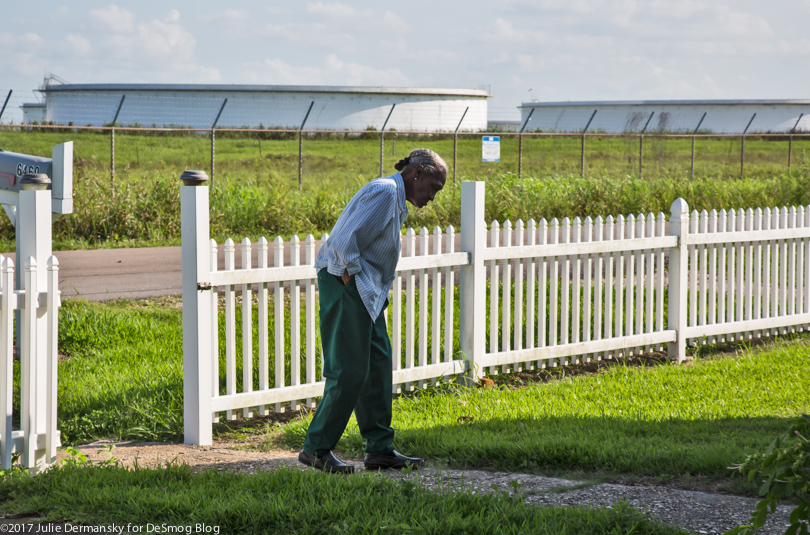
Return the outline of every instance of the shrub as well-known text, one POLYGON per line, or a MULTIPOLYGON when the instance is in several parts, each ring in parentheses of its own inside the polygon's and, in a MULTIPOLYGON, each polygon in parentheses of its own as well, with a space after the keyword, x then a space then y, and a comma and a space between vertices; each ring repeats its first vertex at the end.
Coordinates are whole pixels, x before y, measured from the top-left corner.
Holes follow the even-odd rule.
POLYGON ((810 531, 810 442, 807 438, 810 434, 810 415, 804 415, 795 419, 788 434, 777 437, 763 453, 751 455, 741 464, 730 468, 747 474, 750 482, 760 478, 763 482, 759 492, 763 498, 758 502, 749 524, 741 526, 729 531, 726 535, 749 535, 755 533, 764 525, 767 515, 776 511, 777 504, 784 499, 795 499, 800 502, 790 515, 790 525, 785 535, 806 534, 810 531))

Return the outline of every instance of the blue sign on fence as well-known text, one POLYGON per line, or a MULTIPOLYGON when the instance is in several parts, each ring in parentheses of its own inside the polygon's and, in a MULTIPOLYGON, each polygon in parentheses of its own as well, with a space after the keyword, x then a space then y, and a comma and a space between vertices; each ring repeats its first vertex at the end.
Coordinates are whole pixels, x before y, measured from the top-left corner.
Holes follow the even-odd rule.
POLYGON ((485 162, 500 162, 500 136, 482 136, 482 160, 485 162))

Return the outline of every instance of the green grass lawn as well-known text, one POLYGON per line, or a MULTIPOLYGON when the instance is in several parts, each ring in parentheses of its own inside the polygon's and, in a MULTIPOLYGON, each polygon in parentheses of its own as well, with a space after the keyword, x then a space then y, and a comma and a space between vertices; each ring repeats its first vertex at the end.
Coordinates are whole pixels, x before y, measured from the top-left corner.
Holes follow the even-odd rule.
MULTIPOLYGON (((574 471, 616 475, 631 474, 665 479, 686 476, 720 479, 732 476, 726 467, 767 446, 770 440, 787 426, 784 419, 810 411, 810 371, 807 366, 810 347, 797 343, 743 353, 697 360, 687 365, 670 364, 648 368, 619 365, 602 372, 516 388, 474 389, 452 388, 437 392, 422 392, 396 400, 394 423, 399 449, 440 460, 452 466, 550 474, 574 471)), ((281 436, 282 442, 296 447, 302 444, 308 418, 286 425, 281 436)), ((363 442, 355 425, 351 424, 338 447, 357 457, 363 453, 363 442)))
MULTIPOLYGON (((117 128, 115 139, 115 181, 122 184, 146 181, 168 170, 177 177, 186 168, 211 170, 210 132, 140 131, 117 128)), ((221 130, 216 135, 215 157, 216 177, 235 182, 255 180, 264 185, 271 184, 298 187, 298 133, 221 130)), ((379 134, 304 134, 302 156, 302 185, 306 189, 345 184, 359 178, 364 182, 379 175, 380 146, 379 134)), ((417 147, 427 147, 441 154, 450 166, 450 176, 471 176, 484 179, 519 170, 519 137, 501 133, 501 162, 483 162, 481 158, 481 133, 460 133, 457 142, 457 165, 453 168, 453 136, 449 134, 408 134, 386 133, 383 154, 383 169, 393 170, 393 164, 417 147)), ((30 129, 2 128, 0 132, 0 149, 49 157, 52 145, 73 140, 77 168, 99 179, 110 181, 110 130, 30 129)), ((528 134, 523 136, 522 169, 524 176, 579 175, 582 161, 581 137, 577 135, 549 136, 528 134)), ((639 177, 639 138, 633 136, 623 137, 594 134, 585 138, 585 176, 639 177)), ((662 178, 690 177, 692 141, 690 137, 665 137, 647 134, 644 144, 642 176, 662 178)), ((740 178, 741 139, 737 137, 698 137, 695 144, 695 176, 731 179, 740 178)), ((746 137, 746 176, 758 178, 771 177, 788 171, 788 136, 764 137, 752 134, 746 137)), ((793 136, 792 167, 806 168, 810 155, 810 136, 793 136)))
MULTIPOLYGON (((400 396, 394 406, 397 448, 455 466, 540 473, 579 471, 669 478, 685 475, 722 479, 733 476, 726 468, 765 446, 785 427, 785 419, 810 411, 810 366, 810 346, 798 341, 700 358, 685 365, 669 364, 649 367, 615 366, 603 371, 514 388, 465 389, 451 385, 400 396)), ((179 439, 182 433, 182 340, 181 309, 165 303, 122 302, 94 304, 67 300, 61 315, 60 348, 69 358, 59 366, 60 426, 69 445, 103 437, 179 439)), ((299 448, 309 419, 303 418, 285 426, 280 435, 269 435, 268 442, 299 448)), ((362 455, 361 437, 352 423, 338 446, 343 452, 362 455)))
POLYGON ((521 497, 503 493, 491 495, 474 494, 470 491, 448 492, 446 487, 431 492, 408 480, 395 481, 375 475, 342 477, 287 469, 248 476, 212 471, 193 476, 187 467, 173 465, 162 469, 127 469, 112 467, 69 466, 57 468, 35 478, 11 474, 0 478, 0 512, 7 514, 43 515, 44 519, 89 525, 145 526, 153 532, 161 526, 188 526, 192 533, 201 525, 222 534, 368 534, 391 533, 448 534, 486 533, 491 534, 607 534, 672 535, 686 532, 652 522, 644 515, 624 505, 611 509, 555 507, 536 507, 524 504, 521 497))
MULTIPOLYGON (((690 363, 647 366, 613 365, 572 376, 572 367, 544 373, 545 383, 528 374, 495 377, 502 384, 490 389, 468 389, 449 383, 397 397, 394 406, 395 445, 400 451, 422 455, 440 466, 478 468, 602 480, 643 478, 661 481, 693 479, 749 494, 752 488, 727 467, 764 448, 786 428, 788 418, 809 411, 810 345, 801 337, 723 353, 702 349, 690 363)), ((194 475, 185 466, 128 470, 114 466, 87 466, 74 461, 33 479, 9 471, 0 477, 0 514, 24 514, 84 524, 134 523, 219 525, 224 533, 367 533, 400 532, 429 533, 633 533, 677 533, 624 506, 610 510, 583 508, 535 508, 509 494, 433 493, 411 483, 369 476, 327 477, 319 473, 284 470, 250 476, 212 472, 194 475)), ((65 301, 60 324, 59 426, 66 444, 84 443, 100 437, 182 440, 182 313, 175 300, 99 302, 65 301)), ((228 428, 252 428, 264 434, 263 446, 300 448, 309 418, 305 415, 280 426, 267 419, 219 424, 216 432, 234 435, 228 428)), ((363 444, 353 421, 337 447, 343 455, 362 456, 363 444)))

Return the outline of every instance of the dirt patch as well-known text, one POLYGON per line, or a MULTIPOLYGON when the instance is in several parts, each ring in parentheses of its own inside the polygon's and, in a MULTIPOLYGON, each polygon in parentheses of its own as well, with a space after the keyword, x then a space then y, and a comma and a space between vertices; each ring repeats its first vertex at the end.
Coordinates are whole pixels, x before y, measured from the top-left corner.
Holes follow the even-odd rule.
MULTIPOLYGON (((590 505, 611 508, 622 502, 647 513, 651 517, 671 525, 686 528, 702 534, 720 534, 748 520, 758 500, 751 498, 682 489, 639 481, 632 484, 607 483, 596 480, 571 480, 523 474, 497 473, 478 470, 452 470, 430 462, 423 470, 411 473, 396 471, 381 472, 381 476, 396 479, 408 479, 432 491, 447 492, 466 490, 478 493, 493 493, 520 497, 525 503, 540 506, 558 505, 565 506, 590 505)), ((201 446, 151 442, 133 442, 99 441, 76 448, 92 463, 108 462, 112 457, 123 467, 160 467, 170 463, 186 464, 195 472, 226 470, 245 475, 286 467, 301 470, 312 470, 297 462, 297 451, 282 449, 268 449, 262 435, 252 435, 245 438, 216 440, 212 446, 201 446), (263 451, 257 451, 261 442, 263 451)), ((760 533, 769 535, 785 533, 791 506, 780 506, 760 533)), ((364 472, 361 459, 343 459, 354 464, 360 477, 377 477, 378 472, 364 472)))

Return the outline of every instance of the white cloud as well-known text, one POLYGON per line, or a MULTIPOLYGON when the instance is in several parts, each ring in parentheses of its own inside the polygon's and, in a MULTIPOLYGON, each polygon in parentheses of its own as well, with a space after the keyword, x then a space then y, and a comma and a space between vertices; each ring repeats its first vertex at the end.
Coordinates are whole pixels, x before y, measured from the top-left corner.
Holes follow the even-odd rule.
POLYGON ((536 30, 522 30, 515 28, 511 21, 501 18, 497 18, 492 24, 481 33, 480 39, 487 43, 500 45, 502 46, 516 43, 519 44, 532 44, 539 45, 547 42, 547 36, 545 32, 536 30))
POLYGON ((402 28, 407 25, 404 19, 403 19, 394 13, 387 11, 382 15, 382 22, 393 30, 398 28, 402 28))
POLYGON ((684 21, 693 20, 700 15, 705 14, 711 7, 705 2, 686 0, 655 0, 649 3, 649 11, 656 17, 673 19, 679 21, 684 21))
POLYGON ((196 42, 192 34, 179 25, 172 22, 160 21, 151 21, 153 22, 138 25, 137 38, 131 43, 134 48, 142 50, 152 57, 172 58, 174 61, 192 59, 196 42))
POLYGON ((328 54, 319 65, 302 66, 298 65, 292 65, 278 58, 267 59, 259 64, 248 64, 243 67, 249 72, 250 83, 306 85, 361 85, 384 86, 410 86, 410 80, 397 68, 390 68, 378 69, 371 66, 359 63, 341 60, 334 54, 328 54))
POLYGON ((531 55, 525 54, 517 54, 516 57, 517 64, 519 68, 526 69, 534 68, 539 64, 531 55))
POLYGON ((133 14, 124 8, 114 5, 110 5, 105 8, 90 11, 89 18, 97 29, 110 31, 117 34, 133 33, 135 30, 135 20, 133 14))
POLYGON ((359 10, 345 4, 337 2, 330 3, 318 2, 311 2, 306 4, 306 9, 308 14, 326 19, 333 22, 349 23, 354 27, 362 27, 366 29, 383 29, 388 32, 397 29, 401 29, 407 26, 406 22, 398 15, 390 11, 380 12, 373 10, 359 10))
POLYGON ((345 80, 345 83, 352 85, 374 85, 397 86, 407 85, 409 80, 405 77, 398 68, 392 68, 379 70, 367 65, 351 62, 346 62, 339 60, 335 54, 328 54, 325 59, 325 64, 333 73, 337 74, 345 80))
POLYGON ((390 39, 380 39, 380 48, 392 54, 394 54, 400 57, 404 57, 407 53, 408 47, 408 43, 402 36, 392 40, 390 39))
POLYGON ((345 32, 338 28, 330 25, 319 23, 302 24, 291 23, 287 24, 269 24, 264 27, 263 34, 269 37, 276 38, 280 44, 296 43, 300 47, 308 49, 322 49, 333 50, 343 53, 353 52, 357 50, 357 40, 354 34, 345 32))
POLYGON ((50 18, 52 21, 56 21, 65 19, 69 12, 69 8, 65 6, 61 6, 53 11, 50 18))
POLYGON ((804 55, 810 55, 810 41, 806 38, 800 38, 795 44, 792 48, 799 54, 804 55))
POLYGON ((490 60, 486 63, 489 65, 501 65, 509 63, 511 60, 510 54, 505 51, 500 51, 498 55, 495 59, 490 60))
POLYGON ((66 39, 69 47, 71 48, 73 54, 80 56, 87 56, 92 50, 92 46, 89 40, 82 36, 77 34, 68 34, 66 39))
POLYGON ((0 72, 11 73, 12 78, 16 76, 22 76, 41 75, 44 68, 44 62, 40 59, 39 54, 45 43, 44 39, 39 35, 34 33, 25 33, 20 35, 4 32, 0 34, 0 49, 4 50, 0 57, 0 72))
MULTIPOLYGON (((94 82, 105 81, 136 82, 216 82, 221 80, 221 74, 217 68, 200 64, 195 56, 197 42, 194 36, 181 22, 181 13, 176 9, 169 9, 160 19, 140 20, 130 11, 117 5, 110 5, 104 8, 91 10, 79 28, 86 31, 67 34, 63 41, 49 41, 40 54, 48 58, 49 69, 59 72, 67 72, 62 65, 80 61, 86 79, 80 81, 94 82)), ((71 74, 71 79, 77 79, 71 74)))
POLYGON ((248 81, 254 83, 280 85, 298 85, 321 84, 321 73, 320 69, 313 67, 296 66, 289 64, 278 58, 272 59, 267 59, 257 64, 253 63, 245 64, 243 67, 248 76, 248 81))
POLYGON ((795 0, 787 10, 748 0, 515 0, 470 0, 461 11, 446 3, 415 0, 407 6, 345 0, 217 4, 185 0, 159 5, 107 0, 84 7, 47 0, 48 9, 21 2, 7 2, 1 9, 7 23, 0 31, 0 78, 18 90, 35 88, 44 73, 54 72, 74 82, 202 82, 349 85, 472 87, 490 83, 495 105, 511 108, 527 98, 529 86, 541 100, 673 98, 792 98, 807 85, 805 70, 788 66, 805 64, 810 56, 810 40, 800 23, 810 11, 810 0, 795 0))
POLYGON ((248 11, 232 9, 228 9, 223 12, 204 13, 199 16, 199 20, 206 22, 211 22, 220 23, 224 21, 232 23, 244 23, 250 21, 251 15, 248 11))
POLYGON ((18 35, 3 32, 5 33, 0 33, 0 45, 5 49, 24 49, 34 47, 43 44, 44 40, 40 35, 33 33, 26 33, 18 35))
POLYGON ((150 61, 161 60, 170 65, 175 65, 181 62, 187 62, 193 59, 196 42, 194 36, 179 23, 180 13, 175 9, 170 10, 161 20, 153 20, 145 22, 138 22, 130 11, 111 4, 106 8, 89 12, 91 19, 105 27, 107 32, 98 38, 97 49, 101 59, 107 57, 139 63, 150 61))
POLYGON ((746 38, 759 37, 769 37, 774 34, 767 21, 760 17, 748 13, 731 11, 727 6, 720 6, 716 11, 716 17, 720 25, 720 30, 729 35, 746 38))
POLYGON ((312 14, 321 15, 337 19, 345 19, 355 16, 356 12, 354 8, 338 2, 330 3, 316 2, 314 3, 307 3, 306 8, 308 13, 312 14))

